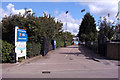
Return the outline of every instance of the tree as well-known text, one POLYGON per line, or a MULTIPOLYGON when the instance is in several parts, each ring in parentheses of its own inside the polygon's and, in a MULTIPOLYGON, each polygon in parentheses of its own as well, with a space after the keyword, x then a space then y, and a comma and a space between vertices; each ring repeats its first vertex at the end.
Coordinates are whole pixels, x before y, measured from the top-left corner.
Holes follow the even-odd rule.
MULTIPOLYGON (((64 38, 65 34, 62 30, 63 23, 59 22, 60 21, 55 22, 55 20, 53 16, 52 18, 50 14, 48 15, 44 13, 44 16, 42 17, 35 17, 34 14, 36 13, 29 13, 30 11, 26 9, 25 10, 25 14, 22 15, 20 14, 11 15, 7 17, 7 16, 2 19, 2 39, 5 41, 14 45, 15 41, 14 43, 15 35, 15 26, 17 26, 21 29, 26 29, 28 35, 27 48, 27 52, 29 52, 28 56, 29 55, 30 57, 30 55, 34 56, 39 54, 41 49, 39 48, 42 48, 45 42, 44 43, 44 39, 48 39, 47 42, 49 43, 46 43, 50 45, 52 44, 51 41, 55 39, 59 41, 60 43, 64 43, 64 38)), ((70 43, 72 39, 72 37, 71 33, 67 33, 68 37, 67 39, 68 43, 70 43)), ((58 46, 60 45, 61 47, 61 44, 58 44, 58 46)), ((47 47, 49 47, 48 45, 47 47)))
POLYGON ((113 26, 111 22, 107 22, 107 20, 104 16, 103 22, 101 19, 100 21, 100 25, 99 30, 100 28, 99 33, 99 35, 104 36, 105 36, 108 41, 111 40, 115 32, 114 28, 116 27, 114 26, 113 26))
POLYGON ((84 16, 84 17, 81 24, 79 28, 79 33, 78 34, 79 40, 83 42, 84 41, 95 41, 97 38, 97 33, 95 21, 93 15, 92 17, 90 13, 86 13, 84 16))
POLYGON ((0 39, 2 39, 2 23, 0 21, 0 39))

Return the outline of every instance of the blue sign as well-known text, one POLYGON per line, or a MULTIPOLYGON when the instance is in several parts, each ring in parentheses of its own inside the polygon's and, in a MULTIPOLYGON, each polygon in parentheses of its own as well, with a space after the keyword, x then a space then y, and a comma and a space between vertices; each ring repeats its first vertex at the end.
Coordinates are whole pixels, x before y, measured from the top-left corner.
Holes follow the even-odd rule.
POLYGON ((27 37, 26 30, 21 29, 17 29, 17 42, 27 42, 27 37))

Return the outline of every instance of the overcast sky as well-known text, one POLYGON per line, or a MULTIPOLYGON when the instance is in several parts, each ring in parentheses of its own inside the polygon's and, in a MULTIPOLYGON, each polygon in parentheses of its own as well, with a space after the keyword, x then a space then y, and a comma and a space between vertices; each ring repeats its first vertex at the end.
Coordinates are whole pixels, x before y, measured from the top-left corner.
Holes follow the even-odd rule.
MULTIPOLYGON (((109 18, 107 17, 109 20, 110 21, 112 22, 116 20, 115 16, 117 15, 118 9, 118 1, 120 0, 110 0, 98 2, 94 1, 89 2, 91 1, 82 2, 84 1, 71 2, 73 1, 69 2, 63 2, 66 0, 62 1, 64 0, 56 0, 59 2, 50 2, 51 1, 51 0, 48 2, 47 1, 49 0, 46 0, 46 2, 42 2, 43 1, 40 2, 39 0, 35 0, 35 2, 31 1, 33 2, 28 1, 30 2, 23 2, 19 1, 20 2, 14 2, 14 0, 12 0, 9 2, 8 2, 9 0, 8 1, 4 0, 2 3, 2 7, 0 9, 0 18, 4 17, 5 15, 9 16, 11 14, 9 13, 15 14, 19 14, 19 12, 22 14, 24 14, 25 11, 24 8, 30 9, 31 11, 36 13, 35 16, 43 16, 43 12, 48 13, 46 14, 51 14, 51 16, 55 17, 55 20, 59 20, 64 24, 63 27, 64 31, 66 28, 66 21, 67 19, 67 31, 68 31, 75 35, 78 33, 79 26, 82 20, 82 19, 86 12, 90 12, 93 17, 95 18, 96 22, 98 21, 100 16, 105 17, 103 16, 107 16, 108 13, 110 13, 110 17, 109 18), (66 14, 64 13, 68 10, 69 11, 67 15, 67 18, 66 18, 66 14), (81 13, 82 8, 83 9, 85 9, 85 12, 81 13), (39 2, 36 2, 37 1, 39 2)), ((52 1, 54 1, 55 0, 52 0, 52 1)))

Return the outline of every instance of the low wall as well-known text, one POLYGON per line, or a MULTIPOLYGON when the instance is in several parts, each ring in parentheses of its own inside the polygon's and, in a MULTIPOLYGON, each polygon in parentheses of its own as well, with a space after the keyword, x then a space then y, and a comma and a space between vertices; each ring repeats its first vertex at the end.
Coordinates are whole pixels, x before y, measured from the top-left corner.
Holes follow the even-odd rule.
POLYGON ((120 61, 120 42, 113 42, 111 43, 107 43, 107 57, 111 59, 117 59, 118 60, 119 59, 120 61))

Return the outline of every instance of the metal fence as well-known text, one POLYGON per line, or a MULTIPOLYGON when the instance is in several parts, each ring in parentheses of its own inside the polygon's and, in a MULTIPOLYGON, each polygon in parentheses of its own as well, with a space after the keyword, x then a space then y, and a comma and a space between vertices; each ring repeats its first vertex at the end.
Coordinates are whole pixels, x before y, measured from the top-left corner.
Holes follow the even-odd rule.
POLYGON ((48 38, 46 37, 44 37, 42 47, 41 45, 41 50, 42 56, 45 56, 49 51, 53 49, 51 44, 50 43, 48 38))

